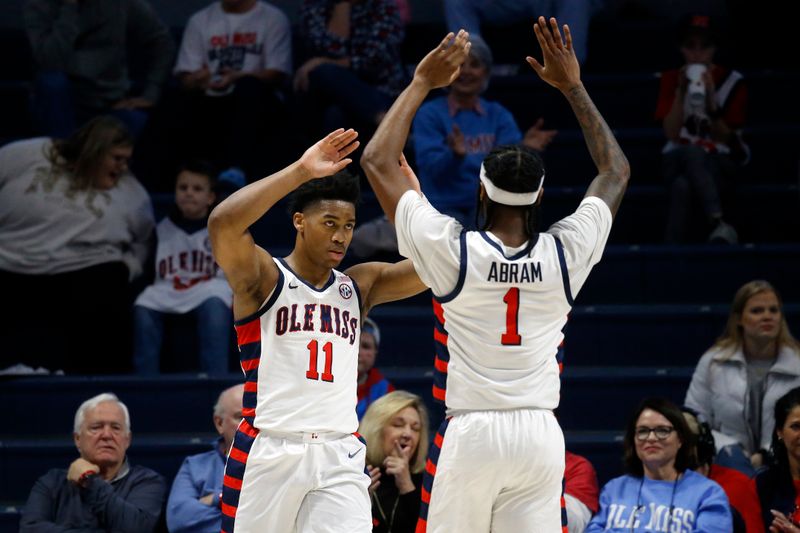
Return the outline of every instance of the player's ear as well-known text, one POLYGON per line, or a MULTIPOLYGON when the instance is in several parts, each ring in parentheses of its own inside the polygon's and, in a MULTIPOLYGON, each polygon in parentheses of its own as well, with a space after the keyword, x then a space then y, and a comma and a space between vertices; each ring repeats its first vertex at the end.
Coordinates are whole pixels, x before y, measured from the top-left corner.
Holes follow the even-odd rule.
POLYGON ((293 225, 298 232, 303 232, 305 220, 304 216, 302 212, 295 212, 292 217, 293 225))

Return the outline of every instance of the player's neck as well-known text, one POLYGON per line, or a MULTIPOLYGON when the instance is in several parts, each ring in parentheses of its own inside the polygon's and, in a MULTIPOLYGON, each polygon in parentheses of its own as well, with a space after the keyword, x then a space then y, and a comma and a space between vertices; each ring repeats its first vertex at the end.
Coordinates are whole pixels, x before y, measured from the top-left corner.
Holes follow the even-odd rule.
POLYGON ((233 5, 222 2, 222 8, 224 12, 232 14, 241 14, 249 12, 256 4, 257 0, 242 0, 242 1, 233 5))
POLYGON ((322 288, 326 284, 330 277, 331 273, 331 269, 325 266, 321 266, 309 260, 305 255, 296 248, 284 259, 294 272, 310 284, 318 288, 322 288))
POLYGON ((502 206, 496 204, 493 218, 487 226, 487 230, 499 239, 505 246, 512 247, 519 247, 529 240, 527 233, 526 222, 525 217, 517 210, 507 210, 502 206))

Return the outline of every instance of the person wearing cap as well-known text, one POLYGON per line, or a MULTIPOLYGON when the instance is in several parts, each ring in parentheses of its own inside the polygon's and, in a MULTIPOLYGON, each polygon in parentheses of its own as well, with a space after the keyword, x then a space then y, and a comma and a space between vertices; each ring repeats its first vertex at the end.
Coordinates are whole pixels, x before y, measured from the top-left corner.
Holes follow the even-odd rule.
POLYGON ((470 35, 471 46, 469 55, 456 79, 451 85, 447 95, 432 100, 421 107, 413 122, 413 143, 417 169, 422 187, 429 200, 437 209, 454 217, 466 226, 475 223, 475 189, 481 162, 494 147, 501 145, 521 144, 538 151, 543 151, 557 133, 553 130, 543 130, 541 117, 523 136, 510 112, 499 103, 480 97, 488 87, 493 60, 491 50, 480 36, 470 35))
POLYGON ((529 63, 542 80, 560 90, 573 109, 598 172, 576 211, 545 230, 539 227, 536 216, 546 172, 539 154, 524 145, 497 146, 482 160, 474 187, 483 221, 478 231, 466 231, 460 222, 438 211, 425 197, 418 181, 402 156, 412 119, 430 91, 455 81, 470 50, 468 33, 450 34, 418 64, 412 82, 396 100, 365 150, 360 162, 381 205, 396 228, 400 254, 412 259, 416 272, 433 293, 435 363, 433 397, 444 403, 448 412, 433 441, 423 482, 421 517, 416 530, 431 533, 471 531, 563 531, 562 484, 565 467, 565 440, 553 411, 558 406, 560 390, 558 349, 573 300, 601 256, 630 175, 627 159, 584 88, 568 27, 564 25, 565 41, 555 18, 548 24, 542 16, 533 30, 543 51, 544 65, 528 56, 529 63))
POLYGON ((357 396, 358 400, 356 410, 360 421, 370 404, 387 393, 395 390, 395 388, 378 369, 374 367, 380 344, 380 330, 375 321, 366 317, 363 321, 360 337, 358 360, 358 381, 357 396))
POLYGON ((659 94, 655 118, 661 122, 667 141, 663 149, 663 170, 670 197, 665 242, 678 243, 690 240, 691 205, 695 196, 701 204, 706 225, 703 232, 711 242, 738 242, 738 235, 734 227, 724 220, 722 194, 730 185, 739 168, 748 162, 750 153, 740 133, 745 121, 747 89, 740 72, 715 64, 716 39, 711 20, 709 16, 692 14, 682 19, 679 32, 679 47, 685 63, 682 67, 661 73, 659 94))

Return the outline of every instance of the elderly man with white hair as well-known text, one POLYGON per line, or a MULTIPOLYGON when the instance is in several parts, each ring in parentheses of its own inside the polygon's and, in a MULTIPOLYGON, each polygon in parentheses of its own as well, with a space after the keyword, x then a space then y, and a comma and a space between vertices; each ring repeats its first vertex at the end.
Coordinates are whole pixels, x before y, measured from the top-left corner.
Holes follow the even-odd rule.
POLYGON ((242 416, 242 399, 245 385, 239 384, 228 388, 221 393, 213 409, 213 421, 219 437, 210 451, 187 457, 183 463, 173 482, 167 504, 166 519, 168 528, 171 533, 219 533, 222 523, 222 513, 220 503, 226 458, 242 416))
POLYGON ((21 518, 20 532, 63 531, 105 531, 143 533, 154 531, 160 516, 166 489, 165 481, 158 473, 141 466, 130 466, 125 455, 131 441, 130 415, 127 408, 113 393, 103 393, 83 402, 76 412, 73 437, 80 456, 72 462, 68 469, 53 469, 37 480, 30 494, 21 518))

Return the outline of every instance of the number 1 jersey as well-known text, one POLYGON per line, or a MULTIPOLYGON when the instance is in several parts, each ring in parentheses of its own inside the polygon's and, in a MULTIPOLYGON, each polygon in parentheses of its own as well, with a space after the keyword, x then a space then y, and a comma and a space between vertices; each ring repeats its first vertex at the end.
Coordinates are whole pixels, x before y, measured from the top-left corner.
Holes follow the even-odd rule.
POLYGON ((446 404, 448 415, 463 411, 527 408, 555 409, 558 405, 560 392, 560 362, 557 357, 573 296, 580 289, 593 265, 600 260, 612 221, 610 210, 599 198, 585 198, 575 213, 556 223, 548 231, 537 234, 521 247, 509 248, 488 231, 464 231, 457 221, 440 213, 415 192, 409 191, 400 199, 395 218, 400 253, 413 260, 416 271, 433 292, 435 321, 434 336, 435 365, 433 396, 446 404))
POLYGON ((275 289, 257 313, 236 322, 236 327, 242 368, 246 377, 242 416, 257 429, 285 432, 329 432, 352 433, 358 429, 356 410, 357 369, 360 329, 360 296, 356 283, 348 276, 334 269, 323 289, 318 289, 297 275, 283 259, 275 259, 280 274, 275 289))

